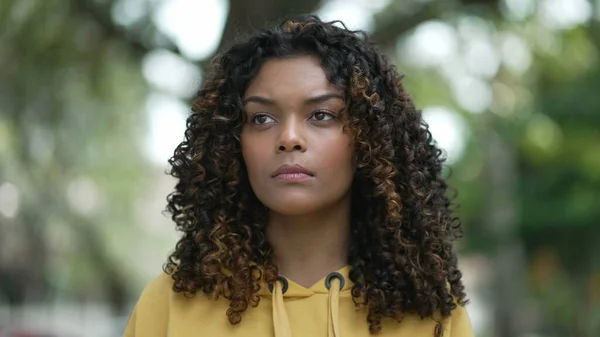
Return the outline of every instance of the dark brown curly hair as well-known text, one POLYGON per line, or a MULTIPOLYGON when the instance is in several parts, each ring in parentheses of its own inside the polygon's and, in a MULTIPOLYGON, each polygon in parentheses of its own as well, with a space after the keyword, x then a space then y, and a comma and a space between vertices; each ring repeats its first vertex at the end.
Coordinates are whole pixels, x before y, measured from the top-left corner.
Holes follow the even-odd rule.
POLYGON ((265 235, 267 209, 256 197, 250 186, 241 152, 240 134, 245 118, 241 99, 249 83, 268 59, 310 55, 318 58, 330 83, 344 90, 348 117, 347 126, 355 141, 355 177, 352 185, 351 234, 347 263, 351 266, 350 278, 354 284, 352 293, 356 306, 368 309, 367 319, 371 333, 380 331, 382 318, 389 317, 401 320, 406 313, 436 319, 435 337, 443 334, 440 316, 447 317, 456 306, 467 304, 452 242, 460 236, 460 220, 453 214, 454 206, 447 195, 448 185, 442 177, 444 157, 434 143, 430 131, 401 84, 402 77, 362 32, 348 30, 340 21, 324 22, 315 16, 305 16, 262 30, 215 57, 209 67, 208 77, 194 100, 183 142, 178 146, 169 162, 172 167, 170 174, 178 179, 174 192, 169 195, 167 209, 182 236, 163 269, 174 279, 174 291, 193 296, 199 290, 213 298, 223 297, 231 301, 227 316, 232 324, 240 323, 243 312, 250 306, 258 306, 261 279, 270 284, 276 282, 278 271, 271 258, 271 249, 265 235))

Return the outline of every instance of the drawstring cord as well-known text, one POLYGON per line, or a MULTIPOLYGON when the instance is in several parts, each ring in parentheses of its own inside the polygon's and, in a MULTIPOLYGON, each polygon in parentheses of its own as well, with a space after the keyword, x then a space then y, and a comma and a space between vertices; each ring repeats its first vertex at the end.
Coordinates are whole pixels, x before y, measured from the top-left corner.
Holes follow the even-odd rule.
POLYGON ((283 287, 282 283, 278 279, 274 285, 272 305, 273 317, 274 331, 276 337, 292 337, 291 330, 287 313, 285 307, 283 297, 283 287))
MULTIPOLYGON (((341 337, 339 326, 339 302, 340 292, 345 283, 343 276, 338 273, 330 273, 325 282, 328 289, 328 312, 327 316, 328 326, 328 337, 341 337)), ((287 287, 283 282, 288 282, 284 279, 277 280, 272 288, 273 296, 272 303, 273 321, 275 337, 292 337, 292 332, 284 302, 283 294, 287 287)))
POLYGON ((339 326, 339 303, 340 283, 340 279, 335 278, 331 281, 331 285, 329 289, 328 298, 328 337, 340 337, 339 326))

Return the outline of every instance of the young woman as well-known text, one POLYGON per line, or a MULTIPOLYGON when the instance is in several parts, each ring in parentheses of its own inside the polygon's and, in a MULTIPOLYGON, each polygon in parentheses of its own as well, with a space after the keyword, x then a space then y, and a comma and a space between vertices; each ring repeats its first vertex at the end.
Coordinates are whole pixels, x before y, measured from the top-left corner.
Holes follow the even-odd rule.
POLYGON ((178 179, 175 191, 168 197, 168 209, 182 236, 160 275, 145 289, 130 318, 125 336, 145 337, 204 336, 348 337, 373 335, 403 337, 468 337, 473 335, 465 308, 465 294, 452 243, 459 235, 460 220, 451 212, 451 202, 445 194, 447 186, 441 175, 443 159, 419 113, 401 84, 401 76, 364 36, 313 16, 286 21, 278 26, 264 30, 217 56, 211 64, 212 70, 194 102, 184 139, 170 160, 172 175, 178 179))

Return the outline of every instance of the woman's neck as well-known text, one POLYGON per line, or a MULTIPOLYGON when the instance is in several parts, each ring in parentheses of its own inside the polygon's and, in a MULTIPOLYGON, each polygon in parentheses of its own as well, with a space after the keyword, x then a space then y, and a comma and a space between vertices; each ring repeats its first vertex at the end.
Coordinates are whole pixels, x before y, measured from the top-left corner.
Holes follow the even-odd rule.
POLYGON ((278 267, 280 274, 291 280, 305 287, 309 287, 329 273, 347 265, 348 257, 348 246, 350 226, 350 200, 343 200, 342 202, 319 213, 299 216, 286 216, 272 212, 269 216, 269 222, 267 228, 267 236, 274 253, 274 262, 278 267))

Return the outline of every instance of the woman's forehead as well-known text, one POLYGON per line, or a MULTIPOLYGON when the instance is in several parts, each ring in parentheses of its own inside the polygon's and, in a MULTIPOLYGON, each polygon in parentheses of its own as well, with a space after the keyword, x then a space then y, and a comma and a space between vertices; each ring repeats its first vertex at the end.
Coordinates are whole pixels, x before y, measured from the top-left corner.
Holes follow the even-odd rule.
POLYGON ((275 59, 269 60, 264 63, 257 74, 250 83, 245 93, 244 97, 253 96, 258 96, 276 99, 277 97, 286 98, 308 98, 328 93, 341 91, 333 86, 329 81, 317 58, 312 56, 297 56, 299 57, 275 59))

